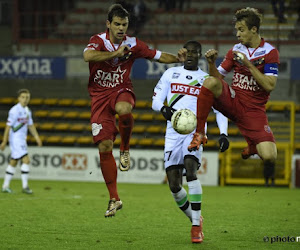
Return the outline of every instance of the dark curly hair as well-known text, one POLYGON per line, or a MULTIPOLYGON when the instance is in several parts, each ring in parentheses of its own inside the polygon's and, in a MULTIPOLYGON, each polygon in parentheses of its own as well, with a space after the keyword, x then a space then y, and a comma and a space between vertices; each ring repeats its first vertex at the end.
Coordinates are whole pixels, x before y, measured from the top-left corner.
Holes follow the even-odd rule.
POLYGON ((244 20, 249 30, 253 27, 257 27, 257 32, 259 32, 261 21, 262 23, 262 16, 257 9, 249 7, 242 9, 236 11, 234 18, 234 21, 235 23, 244 20))
POLYGON ((128 17, 129 19, 129 14, 127 10, 120 4, 114 4, 109 8, 107 21, 112 22, 113 17, 116 16, 122 18, 122 19, 128 17))

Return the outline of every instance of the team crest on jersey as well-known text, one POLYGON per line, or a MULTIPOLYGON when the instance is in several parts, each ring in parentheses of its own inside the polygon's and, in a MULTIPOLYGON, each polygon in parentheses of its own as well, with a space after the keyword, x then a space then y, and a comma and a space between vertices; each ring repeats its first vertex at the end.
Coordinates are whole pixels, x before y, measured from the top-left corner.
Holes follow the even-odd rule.
POLYGON ((270 126, 266 125, 264 125, 264 129, 267 133, 271 133, 271 129, 270 126))
POLYGON ((189 80, 191 80, 193 77, 189 75, 188 75, 185 77, 189 80))
POLYGON ((172 78, 172 79, 176 79, 179 78, 180 74, 181 73, 173 73, 172 78))

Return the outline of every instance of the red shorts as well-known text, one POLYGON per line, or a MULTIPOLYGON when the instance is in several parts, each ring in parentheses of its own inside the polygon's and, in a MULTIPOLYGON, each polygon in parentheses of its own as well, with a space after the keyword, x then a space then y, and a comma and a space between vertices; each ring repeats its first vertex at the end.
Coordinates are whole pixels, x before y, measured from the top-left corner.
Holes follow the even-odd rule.
POLYGON ((117 133, 118 135, 118 130, 116 126, 116 117, 115 104, 120 101, 126 101, 132 104, 133 108, 135 103, 135 96, 131 88, 124 88, 117 91, 112 92, 97 96, 92 97, 91 104, 91 119, 90 119, 92 127, 92 132, 94 144, 104 140, 115 140, 117 133), (122 95, 122 93, 126 93, 126 95, 122 95))
POLYGON ((268 141, 275 142, 275 139, 271 130, 268 124, 267 116, 265 110, 261 106, 255 107, 251 106, 251 108, 247 107, 245 103, 241 101, 239 94, 232 89, 223 79, 222 82, 223 87, 221 96, 215 100, 214 104, 214 108, 218 110, 234 122, 237 126, 249 145, 255 145, 261 142, 268 141))

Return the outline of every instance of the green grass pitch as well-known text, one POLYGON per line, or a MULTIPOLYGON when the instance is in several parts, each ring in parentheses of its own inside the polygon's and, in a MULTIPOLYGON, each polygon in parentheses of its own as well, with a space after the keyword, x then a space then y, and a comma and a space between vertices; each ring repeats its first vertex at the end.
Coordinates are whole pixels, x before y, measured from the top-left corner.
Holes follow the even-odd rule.
POLYGON ((34 192, 33 196, 20 193, 21 180, 13 180, 11 186, 15 194, 0 193, 0 249, 86 249, 210 249, 300 249, 300 242, 286 242, 293 237, 300 236, 300 189, 230 186, 232 187, 203 187, 202 214, 204 218, 204 230, 205 238, 203 244, 191 244, 190 239, 190 222, 177 207, 171 195, 167 185, 125 184, 119 184, 119 193, 124 205, 113 218, 105 218, 104 214, 108 203, 108 195, 105 185, 101 183, 38 181, 30 181, 30 185, 34 192), (271 244, 271 237, 281 237, 282 242, 275 242, 271 244), (269 243, 263 240, 265 236, 269 237, 269 243))

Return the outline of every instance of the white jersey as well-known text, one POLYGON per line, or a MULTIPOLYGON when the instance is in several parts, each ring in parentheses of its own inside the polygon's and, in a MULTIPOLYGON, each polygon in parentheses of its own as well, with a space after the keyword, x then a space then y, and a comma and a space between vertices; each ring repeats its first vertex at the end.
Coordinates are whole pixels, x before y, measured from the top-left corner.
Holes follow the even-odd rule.
POLYGON ((28 107, 24 107, 19 103, 18 103, 11 108, 9 112, 7 123, 7 125, 11 127, 9 133, 9 142, 11 150, 11 155, 13 159, 18 159, 26 154, 27 154, 27 145, 26 141, 28 130, 28 125, 32 125, 33 123, 31 112, 28 107))
MULTIPOLYGON (((201 87, 204 81, 209 75, 199 68, 195 71, 184 69, 183 65, 178 67, 172 67, 165 71, 154 89, 154 93, 152 99, 152 109, 156 111, 160 111, 164 104, 166 98, 168 106, 177 110, 186 108, 191 110, 197 115, 197 97, 200 93, 201 87)), ((180 135, 173 129, 170 121, 167 121, 167 126, 165 140, 165 168, 174 165, 183 165, 184 155, 193 155, 198 158, 199 162, 201 162, 201 153, 203 150, 202 144, 199 151, 188 152, 187 148, 190 142, 192 141, 193 133, 186 135, 180 135)), ((228 119, 218 111, 214 110, 217 115, 217 121, 221 134, 223 133, 227 135, 228 119)))

